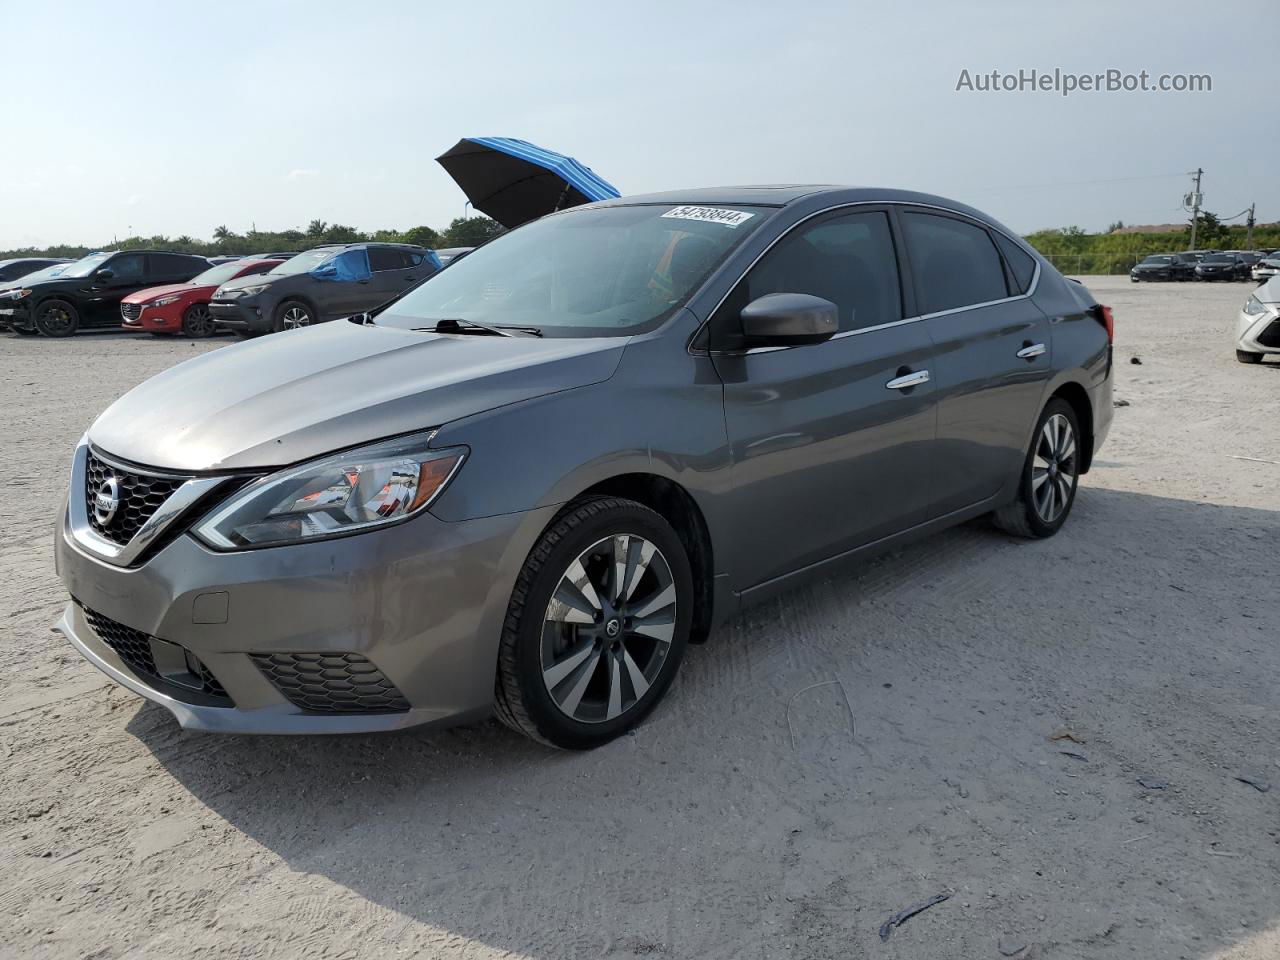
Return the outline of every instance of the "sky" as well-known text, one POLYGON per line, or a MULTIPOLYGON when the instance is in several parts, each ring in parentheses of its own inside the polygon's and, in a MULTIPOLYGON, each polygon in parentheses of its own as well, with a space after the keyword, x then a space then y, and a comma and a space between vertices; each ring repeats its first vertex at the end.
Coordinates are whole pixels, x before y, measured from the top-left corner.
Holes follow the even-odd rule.
POLYGON ((99 244, 132 234, 207 237, 222 223, 235 230, 304 228, 312 218, 371 229, 445 225, 464 212, 465 197, 433 159, 465 136, 515 136, 572 155, 628 194, 719 184, 825 182, 918 189, 970 203, 1020 232, 1071 224, 1098 231, 1117 220, 1132 224, 1182 221, 1190 170, 1203 167, 1205 206, 1225 218, 1256 202, 1259 222, 1280 220, 1280 127, 1270 55, 1280 40, 1280 19, 1262 0, 1180 3, 876 2, 712 2, 576 3, 270 2, 0 2, 6 44, 0 110, 7 136, 0 154, 0 249, 63 242, 99 244), (956 91, 960 76, 1054 69, 1085 74, 1105 71, 1209 74, 1211 93, 956 91))

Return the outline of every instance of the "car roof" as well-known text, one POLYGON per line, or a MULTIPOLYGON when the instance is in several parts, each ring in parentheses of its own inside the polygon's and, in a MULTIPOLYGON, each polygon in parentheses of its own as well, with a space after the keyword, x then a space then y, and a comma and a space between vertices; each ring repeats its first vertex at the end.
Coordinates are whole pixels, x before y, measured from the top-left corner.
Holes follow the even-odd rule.
POLYGON ((708 204, 757 205, 781 207, 804 201, 818 209, 827 206, 856 203, 885 203, 918 204, 937 207, 966 215, 993 225, 1012 236, 1018 236, 1005 228, 989 215, 959 202, 936 195, 894 188, 821 184, 778 184, 712 187, 627 196, 586 205, 590 207, 620 206, 642 204, 708 204))

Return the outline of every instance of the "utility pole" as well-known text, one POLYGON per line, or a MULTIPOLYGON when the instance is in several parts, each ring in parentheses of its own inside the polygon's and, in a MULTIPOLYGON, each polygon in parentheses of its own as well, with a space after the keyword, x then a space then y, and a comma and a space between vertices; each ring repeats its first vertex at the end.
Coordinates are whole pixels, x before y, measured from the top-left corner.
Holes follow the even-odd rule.
POLYGON ((1202 167, 1197 169, 1193 174, 1194 180, 1194 185, 1191 197, 1193 215, 1191 224, 1190 249, 1196 249, 1196 240, 1198 224, 1198 215, 1201 199, 1201 180, 1203 173, 1202 167))
POLYGON ((1256 203, 1251 203, 1248 214, 1247 223, 1247 237, 1245 247, 1246 250, 1253 250, 1253 232, 1255 224, 1255 211, 1256 203))

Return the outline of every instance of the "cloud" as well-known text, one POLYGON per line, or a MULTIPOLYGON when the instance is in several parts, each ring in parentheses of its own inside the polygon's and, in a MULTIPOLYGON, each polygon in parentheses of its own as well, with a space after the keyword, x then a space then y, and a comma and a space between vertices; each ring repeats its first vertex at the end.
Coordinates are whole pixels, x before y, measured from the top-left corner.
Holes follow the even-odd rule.
POLYGON ((319 170, 307 168, 298 168, 292 170, 286 175, 285 179, 291 181, 296 181, 319 176, 320 172, 319 170))
POLYGON ((144 198, 142 195, 134 194, 129 196, 126 202, 126 206, 133 207, 141 203, 144 198))

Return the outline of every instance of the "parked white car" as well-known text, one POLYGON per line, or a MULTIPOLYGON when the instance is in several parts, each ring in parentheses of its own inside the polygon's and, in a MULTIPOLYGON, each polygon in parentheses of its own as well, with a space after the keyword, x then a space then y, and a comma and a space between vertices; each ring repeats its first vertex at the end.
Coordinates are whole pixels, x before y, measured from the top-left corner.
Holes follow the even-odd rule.
POLYGON ((1238 337, 1236 345, 1236 356, 1239 361, 1245 363, 1260 363, 1266 353, 1280 354, 1280 278, 1274 277, 1254 291, 1242 308, 1238 318, 1238 337))
POLYGON ((1276 252, 1265 257, 1254 264, 1251 269, 1252 278, 1257 281, 1266 281, 1280 273, 1280 252, 1276 252))

